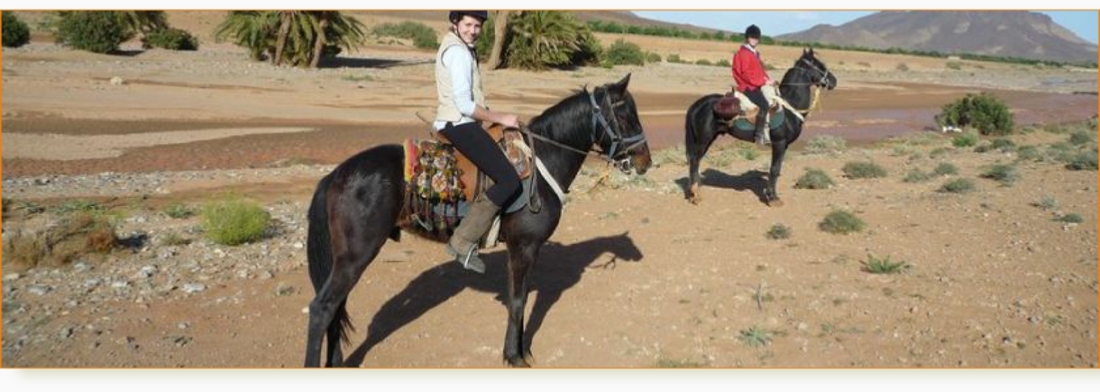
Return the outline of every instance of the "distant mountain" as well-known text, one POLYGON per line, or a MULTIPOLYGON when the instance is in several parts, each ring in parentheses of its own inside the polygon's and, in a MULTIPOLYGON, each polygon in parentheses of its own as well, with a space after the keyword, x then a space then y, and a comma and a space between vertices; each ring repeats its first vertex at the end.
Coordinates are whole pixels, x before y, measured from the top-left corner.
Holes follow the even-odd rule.
POLYGON ((881 49, 893 47, 909 50, 935 51, 943 53, 965 53, 1078 63, 1096 63, 1098 46, 1082 39, 1044 14, 1022 11, 885 11, 869 15, 839 26, 819 25, 805 31, 777 36, 779 40, 828 43, 844 46, 860 46, 881 49))

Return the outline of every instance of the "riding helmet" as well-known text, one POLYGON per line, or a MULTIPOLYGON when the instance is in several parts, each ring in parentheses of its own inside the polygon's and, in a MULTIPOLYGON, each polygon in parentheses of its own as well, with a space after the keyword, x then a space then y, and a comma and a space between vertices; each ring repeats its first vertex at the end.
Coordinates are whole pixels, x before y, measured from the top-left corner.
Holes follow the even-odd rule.
POLYGON ((452 24, 457 22, 461 20, 462 16, 467 15, 478 19, 483 23, 488 17, 488 12, 484 10, 457 10, 449 12, 449 19, 452 24))
POLYGON ((747 38, 755 38, 759 39, 761 36, 761 29, 754 24, 748 27, 743 35, 747 38))

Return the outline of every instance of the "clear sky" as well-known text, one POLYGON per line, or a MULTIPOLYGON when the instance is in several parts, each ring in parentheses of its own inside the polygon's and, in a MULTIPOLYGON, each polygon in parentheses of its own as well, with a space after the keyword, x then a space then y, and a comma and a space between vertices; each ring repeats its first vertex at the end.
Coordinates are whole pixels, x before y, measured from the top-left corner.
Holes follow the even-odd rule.
MULTIPOLYGON (((756 24, 762 28, 765 35, 778 35, 806 30, 818 24, 827 24, 838 26, 864 16, 875 13, 871 11, 633 11, 638 15, 646 18, 670 22, 692 24, 698 26, 741 32, 750 24, 756 24)), ((1098 20, 1096 11, 1039 11, 1052 17, 1054 21, 1073 32, 1086 41, 1097 43, 1098 37, 1098 20)))

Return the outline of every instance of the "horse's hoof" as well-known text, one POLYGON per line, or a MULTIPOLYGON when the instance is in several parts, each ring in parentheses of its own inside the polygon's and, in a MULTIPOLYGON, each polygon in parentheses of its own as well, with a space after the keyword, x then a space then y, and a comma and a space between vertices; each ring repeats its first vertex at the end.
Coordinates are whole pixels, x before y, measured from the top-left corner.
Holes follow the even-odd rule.
POLYGON ((527 360, 529 354, 522 357, 505 358, 509 367, 518 368, 529 368, 531 367, 527 360))
POLYGON ((784 203, 779 199, 768 200, 767 205, 770 207, 780 207, 784 205, 784 203))

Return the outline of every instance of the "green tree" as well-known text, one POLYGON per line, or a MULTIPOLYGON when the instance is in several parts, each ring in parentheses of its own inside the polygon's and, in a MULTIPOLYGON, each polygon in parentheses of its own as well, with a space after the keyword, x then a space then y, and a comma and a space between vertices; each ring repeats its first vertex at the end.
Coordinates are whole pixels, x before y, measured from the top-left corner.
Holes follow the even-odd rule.
POLYGON ((29 27, 13 14, 9 11, 2 11, 2 47, 19 47, 27 44, 30 40, 29 27))

